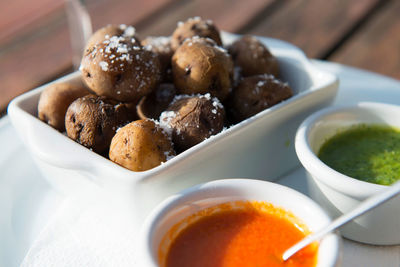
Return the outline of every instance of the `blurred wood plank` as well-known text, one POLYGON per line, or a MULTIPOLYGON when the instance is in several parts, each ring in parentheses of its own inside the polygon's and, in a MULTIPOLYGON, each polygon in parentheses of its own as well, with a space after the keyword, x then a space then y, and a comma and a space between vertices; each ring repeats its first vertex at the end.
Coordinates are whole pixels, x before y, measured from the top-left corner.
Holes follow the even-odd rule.
POLYGON ((47 16, 57 10, 63 7, 64 3, 63 1, 45 0, 25 1, 27 0, 15 0, 11 1, 7 0, 0 0, 0 5, 2 8, 0 19, 0 44, 8 42, 16 35, 29 32, 32 28, 32 24, 41 18, 47 16))
POLYGON ((139 0, 105 0, 101 1, 97 0, 86 0, 87 7, 92 19, 93 29, 95 30, 109 24, 130 24, 134 25, 151 16, 156 12, 163 9, 176 2, 184 2, 184 0, 145 0, 147 1, 139 0))
POLYGON ((69 43, 70 43, 69 36, 62 31, 57 31, 45 38, 46 43, 39 41, 35 41, 28 45, 22 46, 12 52, 0 55, 0 72, 1 88, 0 109, 5 108, 7 104, 13 97, 37 86, 48 76, 67 68, 72 65, 71 58, 72 52, 69 43), (62 43, 68 45, 57 46, 62 43))
POLYGON ((266 36, 285 40, 294 44, 301 48, 309 57, 314 58, 322 57, 328 51, 359 21, 378 5, 379 0, 333 0, 329 1, 311 0, 300 0, 296 1, 282 1, 281 6, 272 13, 267 15, 258 25, 248 31, 251 34, 266 36))
POLYGON ((400 80, 400 1, 393 1, 384 7, 381 12, 372 17, 364 26, 363 29, 356 34, 342 47, 332 55, 329 59, 340 63, 366 69, 396 78, 400 80))
MULTIPOLYGON (((9 101, 16 96, 37 86, 46 81, 50 78, 70 70, 72 53, 70 45, 69 33, 66 16, 63 9, 59 9, 50 16, 45 16, 38 20, 32 25, 29 33, 21 36, 19 32, 15 33, 19 36, 13 37, 14 42, 10 42, 0 46, 0 79, 1 81, 0 110, 5 109, 9 101)), ((110 23, 137 23, 174 1, 175 0, 154 0, 150 1, 132 0, 126 0, 102 1, 90 0, 86 1, 88 8, 93 20, 94 29, 110 23)))
POLYGON ((137 28, 141 36, 158 35, 171 35, 176 27, 178 21, 186 21, 189 17, 199 16, 205 19, 209 19, 213 20, 217 27, 221 30, 232 32, 236 32, 252 20, 256 16, 270 6, 275 0, 254 0, 250 1, 234 0, 195 0, 193 1, 189 1, 184 5, 175 6, 174 8, 162 14, 158 19, 142 25, 138 25, 137 28))

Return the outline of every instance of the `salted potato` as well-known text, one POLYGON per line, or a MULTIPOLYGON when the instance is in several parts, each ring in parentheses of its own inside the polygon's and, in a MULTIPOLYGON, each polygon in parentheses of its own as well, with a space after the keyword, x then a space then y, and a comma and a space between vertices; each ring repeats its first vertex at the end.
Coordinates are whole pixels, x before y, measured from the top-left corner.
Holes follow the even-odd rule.
POLYGON ((112 36, 112 37, 87 49, 84 54, 81 63, 82 78, 86 85, 98 95, 107 97, 118 101, 127 102, 135 102, 145 95, 149 94, 159 84, 161 77, 161 69, 159 60, 156 54, 139 46, 129 38, 122 36, 112 36))
POLYGON ((99 29, 94 33, 92 35, 87 42, 85 47, 85 51, 90 49, 97 44, 101 43, 104 41, 109 39, 114 36, 127 38, 126 39, 128 40, 129 38, 131 42, 137 46, 140 46, 140 41, 136 35, 136 31, 134 27, 125 25, 126 24, 115 25, 109 24, 99 29))
POLYGON ((151 120, 137 120, 121 128, 112 139, 110 148, 109 157, 112 161, 124 167, 133 171, 145 171, 153 168, 159 165, 175 155, 171 141, 168 135, 163 130, 161 127, 151 120))
POLYGON ((250 117, 292 96, 293 92, 289 85, 277 79, 272 75, 262 74, 264 75, 257 75, 243 78, 234 90, 229 103, 230 111, 235 121, 238 122, 250 117))
POLYGON ((38 115, 39 119, 40 119, 59 131, 65 131, 65 115, 69 105, 76 99, 83 96, 88 94, 90 92, 82 85, 75 84, 69 83, 53 83, 45 88, 41 94, 38 105, 38 115))
POLYGON ((217 98, 212 98, 209 93, 205 95, 199 95, 195 96, 181 95, 176 96, 174 100, 164 112, 160 115, 160 123, 163 127, 171 132, 173 142, 177 151, 181 152, 222 131, 224 125, 225 111, 223 106, 217 98))
POLYGON ((167 82, 172 82, 171 59, 174 52, 171 47, 171 37, 160 36, 154 37, 156 36, 150 36, 141 41, 141 43, 145 49, 150 50, 158 56, 160 63, 161 69, 162 81, 167 82))
POLYGON ((207 38, 214 40, 218 44, 216 45, 222 46, 222 42, 220 36, 219 30, 216 27, 211 20, 204 20, 199 17, 193 17, 195 18, 190 18, 185 22, 178 22, 177 28, 175 30, 172 35, 171 44, 172 49, 175 51, 186 39, 191 38, 195 36, 207 38))
POLYGON ((259 41, 255 36, 246 35, 241 38, 233 43, 228 50, 232 57, 234 62, 235 67, 240 68, 240 74, 246 77, 254 75, 263 74, 271 74, 278 78, 279 74, 279 67, 277 59, 273 56, 265 45, 259 41))
POLYGON ((132 120, 134 113, 132 114, 126 104, 117 102, 117 101, 94 95, 86 95, 86 96, 76 99, 68 108, 65 118, 65 123, 67 135, 72 139, 97 153, 103 155, 107 155, 111 140, 117 129, 132 120))
POLYGON ((231 90, 233 75, 233 63, 231 58, 225 50, 218 46, 210 39, 194 37, 191 39, 187 39, 177 50, 173 56, 172 61, 172 67, 174 83, 177 89, 179 94, 204 94, 209 93, 213 96, 217 97, 222 101, 227 97, 231 90))

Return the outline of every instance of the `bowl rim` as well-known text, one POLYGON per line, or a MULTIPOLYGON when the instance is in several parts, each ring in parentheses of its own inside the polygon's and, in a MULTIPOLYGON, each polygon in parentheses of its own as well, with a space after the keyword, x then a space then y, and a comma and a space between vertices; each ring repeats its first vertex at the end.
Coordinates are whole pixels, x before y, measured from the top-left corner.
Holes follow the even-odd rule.
MULTIPOLYGON (((162 218, 175 208, 193 201, 200 201, 211 197, 218 197, 218 190, 235 189, 239 190, 257 187, 268 187, 272 190, 283 192, 286 195, 291 195, 298 201, 304 202, 306 204, 301 206, 303 210, 312 211, 322 221, 321 228, 324 221, 328 223, 332 220, 324 209, 317 203, 309 197, 294 189, 277 183, 254 179, 235 178, 222 179, 216 180, 196 185, 186 189, 165 199, 156 206, 149 214, 146 218, 141 228, 139 240, 137 244, 141 251, 142 259, 146 264, 150 263, 158 267, 152 255, 152 241, 154 238, 154 231, 162 218), (202 196, 203 193, 209 194, 206 197, 202 196)), ((318 259, 317 267, 321 264, 324 266, 334 266, 340 261, 341 249, 341 239, 337 232, 325 236, 320 242, 326 241, 327 246, 332 246, 333 250, 320 262, 318 259)), ((275 205, 294 213, 293 209, 277 204, 275 205)), ((252 200, 246 196, 242 198, 252 200)), ((274 205, 274 201, 269 201, 274 205)), ((314 231, 319 230, 314 228, 314 231)))
POLYGON ((333 169, 320 160, 316 155, 311 148, 309 140, 309 135, 312 129, 318 128, 318 123, 324 119, 328 115, 345 112, 354 112, 354 110, 366 110, 377 113, 381 111, 390 109, 400 111, 400 106, 379 102, 361 101, 351 105, 341 105, 324 108, 312 114, 301 123, 297 131, 295 138, 295 147, 296 153, 300 161, 306 170, 311 174, 312 178, 317 180, 343 193, 361 200, 366 198, 383 190, 389 186, 385 185, 382 185, 371 183, 347 176, 333 169))

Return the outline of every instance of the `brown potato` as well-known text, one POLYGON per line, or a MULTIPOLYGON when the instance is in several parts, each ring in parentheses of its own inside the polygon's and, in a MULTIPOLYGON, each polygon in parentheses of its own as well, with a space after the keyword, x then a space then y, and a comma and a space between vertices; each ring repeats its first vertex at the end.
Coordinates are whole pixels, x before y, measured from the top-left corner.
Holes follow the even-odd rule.
POLYGON ((65 115, 69 105, 76 99, 83 96, 88 94, 90 92, 82 85, 75 84, 69 83, 53 83, 44 89, 40 96, 38 107, 38 115, 39 119, 40 119, 59 131, 61 132, 65 131, 65 115))
POLYGON ((187 39, 177 50, 173 56, 172 61, 172 67, 174 83, 177 89, 180 94, 204 94, 209 93, 213 96, 217 97, 222 101, 227 97, 231 90, 233 75, 233 63, 231 58, 227 52, 220 47, 216 46, 212 40, 203 38, 194 37, 191 39, 187 39))
POLYGON ((103 155, 107 155, 111 140, 118 128, 131 121, 136 114, 132 114, 126 104, 121 103, 107 98, 94 95, 87 95, 77 99, 68 108, 65 118, 65 124, 68 137, 72 139, 97 153, 103 155))
POLYGON ((160 72, 160 64, 157 55, 141 47, 137 46, 129 40, 124 37, 113 36, 109 39, 97 44, 86 51, 81 62, 81 67, 82 77, 87 86, 91 89, 98 95, 124 102, 135 102, 155 89, 161 79, 160 72))
POLYGON ((190 18, 185 22, 178 22, 177 28, 175 30, 172 35, 171 44, 172 50, 176 51, 181 44, 187 39, 196 36, 213 39, 217 44, 217 45, 222 46, 222 42, 220 36, 219 31, 216 27, 211 20, 204 20, 199 17, 193 17, 195 18, 190 18))
POLYGON ((159 165, 175 155, 172 143, 167 134, 152 120, 138 120, 127 125, 120 129, 112 139, 110 148, 109 157, 112 161, 132 171, 145 171, 153 168, 159 165))
POLYGON ((161 114, 160 119, 160 124, 165 129, 171 131, 173 142, 177 151, 181 152, 222 131, 224 125, 225 111, 223 106, 217 98, 211 98, 210 94, 193 96, 183 95, 178 95, 169 106, 166 111, 161 114))
POLYGON ((231 114, 236 122, 238 122, 250 117, 292 96, 293 94, 292 90, 287 83, 284 83, 278 80, 272 75, 262 74, 264 75, 257 75, 243 78, 237 87, 235 88, 231 97, 229 105, 231 114))
POLYGON ((103 27, 99 29, 94 33, 92 35, 87 42, 85 47, 85 51, 90 49, 97 44, 101 43, 104 41, 109 39, 114 36, 120 37, 122 36, 131 39, 131 42, 135 44, 136 46, 140 46, 140 42, 137 36, 136 35, 136 31, 134 27, 125 25, 126 24, 116 25, 111 25, 111 24, 103 27))
POLYGON ((144 48, 151 51, 157 55, 159 59, 161 67, 162 81, 165 82, 172 82, 171 71, 171 59, 174 52, 171 47, 171 38, 162 36, 154 37, 155 36, 150 36, 146 38, 140 43, 144 46, 144 48))
POLYGON ((271 74, 278 78, 279 74, 279 67, 277 59, 271 54, 267 47, 262 43, 254 36, 246 35, 241 38, 233 43, 228 49, 233 59, 235 66, 239 67, 241 73, 244 77, 261 74, 271 74))

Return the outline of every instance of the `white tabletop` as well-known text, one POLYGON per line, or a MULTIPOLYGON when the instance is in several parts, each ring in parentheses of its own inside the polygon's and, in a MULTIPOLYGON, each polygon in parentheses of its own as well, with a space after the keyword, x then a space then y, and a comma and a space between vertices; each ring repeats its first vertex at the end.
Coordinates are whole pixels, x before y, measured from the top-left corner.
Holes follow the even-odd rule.
MULTIPOLYGON (((63 198, 53 191, 41 176, 32 159, 18 138, 7 117, 0 120, 0 139, 2 151, 0 155, 0 266, 14 267, 19 266, 31 246, 41 231, 52 218, 62 203, 63 198)), ((358 101, 375 101, 396 104, 400 104, 400 85, 398 81, 375 74, 327 62, 315 61, 314 63, 324 69, 337 74, 340 79, 340 89, 334 105, 349 104, 358 101)), ((366 245, 344 239, 343 245, 342 266, 348 266, 355 267, 360 266, 367 267, 400 266, 400 246, 374 246, 366 245)), ((306 184, 305 171, 302 166, 278 180, 278 182, 296 189, 306 194, 308 193, 306 184)))

